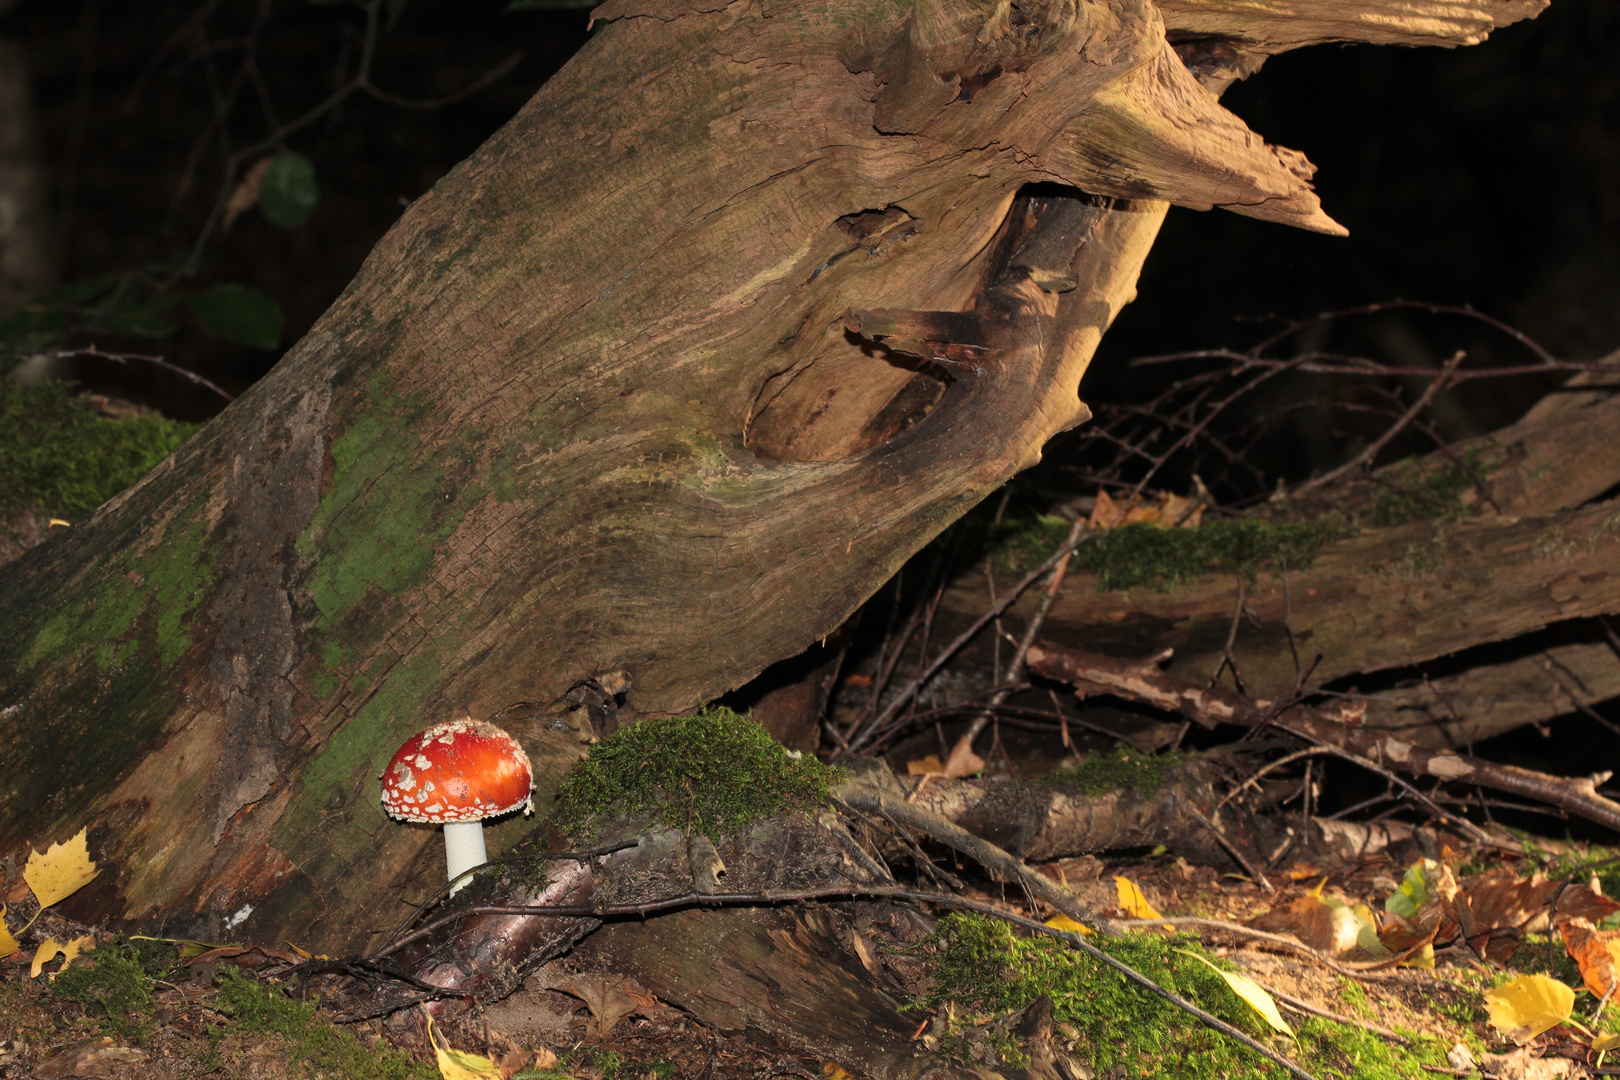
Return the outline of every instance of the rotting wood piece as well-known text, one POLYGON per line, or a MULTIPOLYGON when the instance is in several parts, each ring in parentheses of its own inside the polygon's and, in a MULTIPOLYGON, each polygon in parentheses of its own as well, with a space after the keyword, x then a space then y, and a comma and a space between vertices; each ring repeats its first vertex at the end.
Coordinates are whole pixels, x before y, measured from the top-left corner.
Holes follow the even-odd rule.
MULTIPOLYGON (((1310 567, 1288 569, 1286 590, 1278 568, 1256 567, 1256 581, 1244 590, 1244 607, 1253 614, 1240 625, 1233 653, 1246 687, 1259 697, 1280 698, 1291 691, 1298 676, 1288 638, 1290 629, 1302 664, 1322 654, 1310 677, 1318 685, 1353 674, 1408 667, 1478 645, 1503 641, 1559 623, 1620 610, 1620 499, 1578 509, 1534 518, 1485 517, 1452 521, 1423 521, 1361 532, 1327 544, 1310 567)), ((1207 679, 1216 667, 1231 630, 1237 587, 1230 576, 1210 576, 1161 592, 1145 589, 1099 593, 1094 574, 1072 569, 1064 594, 1053 604, 1044 626, 1047 640, 1120 656, 1137 657, 1174 649, 1168 671, 1185 680, 1207 679)), ((941 607, 961 621, 988 606, 982 581, 968 574, 945 592, 941 607)), ((1036 602, 1027 596, 1004 615, 1013 633, 1036 602)), ((943 633, 957 624, 942 620, 943 633)))
POLYGON ((1620 832, 1620 804, 1598 793, 1597 787, 1607 781, 1611 772, 1587 776, 1554 776, 1442 749, 1415 746, 1390 732, 1369 729, 1361 725, 1358 708, 1321 709, 1300 704, 1271 711, 1272 702, 1257 701, 1220 686, 1200 687, 1164 673, 1151 661, 1132 664, 1043 641, 1029 651, 1030 670, 1073 685, 1081 692, 1104 692, 1173 712, 1210 727, 1223 723, 1252 727, 1267 723, 1316 743, 1336 747, 1391 770, 1446 781, 1461 781, 1534 799, 1620 832))

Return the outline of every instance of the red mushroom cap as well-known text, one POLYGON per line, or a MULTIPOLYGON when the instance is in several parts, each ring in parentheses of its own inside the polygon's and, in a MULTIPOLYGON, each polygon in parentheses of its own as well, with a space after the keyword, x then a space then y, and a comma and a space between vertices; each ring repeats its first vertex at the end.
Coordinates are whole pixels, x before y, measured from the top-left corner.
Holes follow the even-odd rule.
POLYGON ((533 784, 531 763, 520 745, 498 726, 469 719, 438 724, 411 737, 399 749, 382 776, 382 802, 389 815, 406 821, 440 823, 476 821, 528 806, 533 784))

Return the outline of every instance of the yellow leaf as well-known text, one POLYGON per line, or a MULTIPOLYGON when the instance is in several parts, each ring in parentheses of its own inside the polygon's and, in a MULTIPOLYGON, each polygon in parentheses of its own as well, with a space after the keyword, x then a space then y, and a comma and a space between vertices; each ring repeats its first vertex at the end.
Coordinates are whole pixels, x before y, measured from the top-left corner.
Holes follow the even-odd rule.
POLYGON ((67 843, 52 844, 44 854, 31 850, 23 875, 26 882, 34 894, 41 908, 49 907, 77 891, 95 877, 99 872, 89 857, 87 847, 87 829, 83 829, 67 843))
POLYGON ((72 939, 64 943, 58 942, 53 938, 49 938, 38 947, 33 958, 30 973, 30 978, 37 978, 45 964, 52 962, 59 953, 62 957, 62 964, 58 971, 50 972, 49 979, 54 982, 55 976, 83 951, 95 948, 93 936, 87 935, 72 939))
POLYGON ((431 1015, 424 1010, 429 1040, 435 1050, 439 1069, 444 1080, 501 1080, 501 1072, 492 1060, 484 1056, 440 1046, 438 1039, 434 1034, 431 1015))
POLYGON ((1163 919, 1162 915, 1155 910, 1148 901, 1140 888, 1133 882, 1122 876, 1114 876, 1120 907, 1130 918, 1149 919, 1163 919))
POLYGON ((1045 921, 1046 926, 1060 930, 1088 935, 1094 933, 1091 929, 1083 924, 1076 921, 1066 915, 1060 913, 1045 921))
POLYGON ((851 1074, 838 1064, 829 1061, 824 1063, 822 1072, 826 1080, 853 1080, 851 1074))
POLYGON ((1428 942, 1398 962, 1397 967, 1409 967, 1421 970, 1433 970, 1435 966, 1434 948, 1432 942, 1428 942))
POLYGON ((1491 1024, 1517 1044, 1522 1045, 1553 1027, 1570 1020, 1575 997, 1574 991, 1566 985, 1543 975, 1531 974, 1521 976, 1502 986, 1485 992, 1485 1000, 1491 1024))
POLYGON ((1209 967, 1224 979, 1236 994, 1253 1009, 1274 1029, 1294 1039, 1295 1033, 1282 1017, 1274 1000, 1266 990, 1242 973, 1225 971, 1215 965, 1207 959, 1193 952, 1179 949, 1175 951, 1188 955, 1209 967))
POLYGON ((1597 1036, 1591 1041, 1591 1047, 1594 1051, 1606 1052, 1620 1047, 1620 1033, 1605 1033, 1597 1036))
POLYGON ((3 919, 6 910, 5 906, 0 905, 0 958, 3 958, 21 950, 21 946, 10 932, 3 919))

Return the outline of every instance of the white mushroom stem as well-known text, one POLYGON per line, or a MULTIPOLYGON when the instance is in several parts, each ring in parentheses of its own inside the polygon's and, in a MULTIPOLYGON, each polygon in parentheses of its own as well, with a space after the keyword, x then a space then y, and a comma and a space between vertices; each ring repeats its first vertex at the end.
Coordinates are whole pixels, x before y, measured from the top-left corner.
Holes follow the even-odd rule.
MULTIPOLYGON (((453 880, 465 871, 488 861, 481 820, 457 822, 446 822, 443 827, 447 865, 448 880, 453 880)), ((469 876, 456 884, 449 895, 453 896, 472 881, 469 876)))

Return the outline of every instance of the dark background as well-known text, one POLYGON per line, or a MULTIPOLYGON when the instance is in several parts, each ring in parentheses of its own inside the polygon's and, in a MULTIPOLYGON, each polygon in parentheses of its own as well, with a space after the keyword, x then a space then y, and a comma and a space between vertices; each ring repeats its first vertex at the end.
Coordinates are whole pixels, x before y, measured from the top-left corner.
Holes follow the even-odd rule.
MULTIPOLYGON (((1563 358, 1595 358, 1620 342, 1620 12, 1609 0, 1559 0, 1538 19, 1501 30, 1482 46, 1453 50, 1326 46, 1283 55, 1227 94, 1226 103, 1269 140, 1305 151, 1316 164, 1324 207, 1352 230, 1350 239, 1317 236, 1220 212, 1174 211, 1144 273, 1139 296, 1107 338, 1083 392, 1091 402, 1144 392, 1122 362, 1132 356, 1219 345, 1245 346, 1285 319, 1399 297, 1473 305, 1524 330, 1563 358)), ((213 97, 238 69, 241 36, 267 11, 253 51, 270 105, 283 121, 320 100, 355 65, 362 17, 356 5, 286 0, 147 2, 15 0, 0 18, 0 35, 24 43, 51 184, 60 281, 173 264, 188 252, 220 187, 220 141, 202 139, 214 117, 213 97), (189 155, 197 155, 191 182, 182 186, 189 155)), ((315 161, 322 200, 306 226, 279 231, 251 211, 208 246, 189 289, 224 280, 253 285, 279 300, 287 319, 283 348, 295 341, 339 292, 399 211, 498 127, 586 40, 586 9, 505 12, 505 0, 410 0, 379 42, 375 82, 395 94, 428 99, 464 88, 518 49, 525 55, 515 71, 462 102, 434 110, 404 109, 358 95, 285 144, 315 161)), ((1484 363, 1520 360, 1518 346, 1481 326, 1405 312, 1341 325, 1334 342, 1395 362, 1437 363, 1461 347, 1484 363)), ((182 328, 157 350, 238 392, 269 368, 277 356, 182 328)), ((81 378, 187 419, 202 419, 220 403, 162 373, 86 364, 81 378)), ((1495 384, 1449 405, 1452 434, 1496 426, 1527 404, 1528 388, 1495 384)), ((267 126, 259 95, 245 94, 227 122, 233 146, 260 138, 267 126)), ((1312 468, 1333 456, 1317 424, 1302 454, 1312 468)), ((111 341, 102 333, 98 345, 152 352, 152 341, 111 341)))

